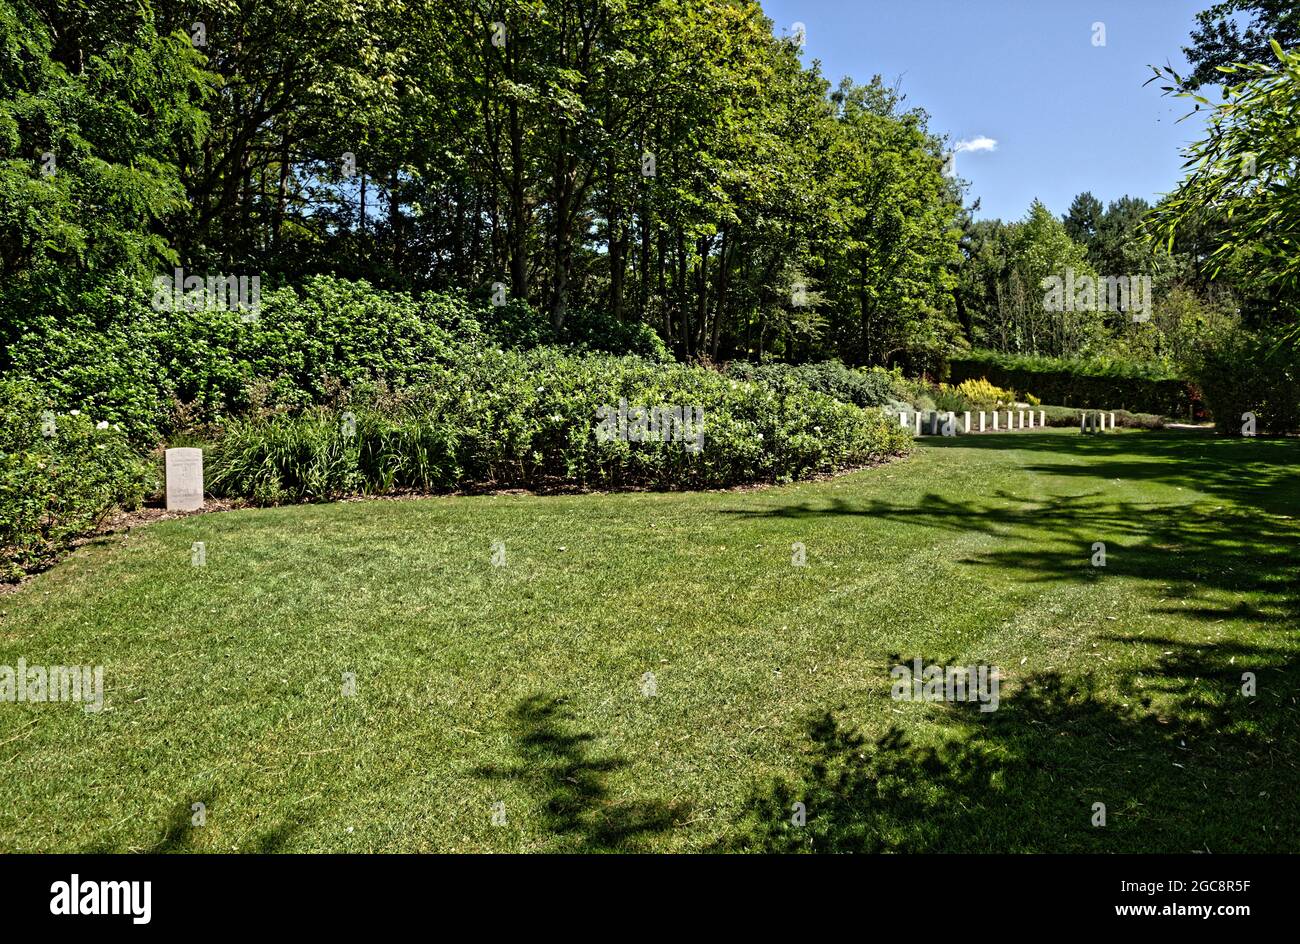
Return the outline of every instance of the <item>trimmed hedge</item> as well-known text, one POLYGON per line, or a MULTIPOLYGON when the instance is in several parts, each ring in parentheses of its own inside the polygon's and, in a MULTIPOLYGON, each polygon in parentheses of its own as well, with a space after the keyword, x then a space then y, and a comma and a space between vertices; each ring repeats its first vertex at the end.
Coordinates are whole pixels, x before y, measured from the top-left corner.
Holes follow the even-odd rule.
POLYGON ((574 354, 543 347, 529 352, 486 350, 462 363, 437 369, 428 383, 410 390, 359 397, 343 406, 355 419, 355 430, 346 428, 341 409, 317 409, 233 423, 210 452, 209 485, 214 494, 245 497, 261 503, 329 499, 352 493, 380 494, 409 489, 428 492, 476 486, 511 487, 568 484, 585 487, 709 488, 756 482, 788 481, 904 454, 911 437, 881 413, 843 403, 787 378, 770 385, 745 382, 697 366, 653 364, 640 358, 574 354), (702 407, 704 418, 704 449, 696 455, 679 443, 596 441, 597 409, 617 406, 622 398, 632 407, 702 407))
POLYGON ((975 351, 951 358, 949 365, 949 382, 954 384, 984 378, 995 385, 1034 395, 1042 402, 1088 409, 1143 411, 1171 416, 1188 417, 1192 401, 1191 388, 1187 382, 1158 367, 1120 362, 1078 361, 1055 358, 1005 355, 994 352, 975 351))

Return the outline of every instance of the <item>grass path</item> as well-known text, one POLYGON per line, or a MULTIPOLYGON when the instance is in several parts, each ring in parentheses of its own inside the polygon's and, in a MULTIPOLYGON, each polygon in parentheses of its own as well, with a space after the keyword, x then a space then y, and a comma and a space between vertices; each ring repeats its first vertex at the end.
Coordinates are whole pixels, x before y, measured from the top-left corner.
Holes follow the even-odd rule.
POLYGON ((910 460, 822 482, 737 493, 458 497, 249 510, 170 521, 100 540, 0 602, 0 664, 103 664, 107 709, 94 715, 68 704, 0 704, 0 851, 501 851, 769 849, 1191 851, 1300 850, 1297 671, 1300 617, 1300 442, 1220 441, 1193 434, 1122 433, 1098 438, 1054 431, 921 442, 910 460), (916 657, 938 664, 990 663, 1003 669, 1000 709, 891 701, 889 667, 916 657), (206 542, 207 566, 191 567, 191 542, 206 542), (807 826, 789 825, 793 802, 806 803, 807 826), (1106 543, 1107 567, 1089 565, 1096 541, 1106 543), (1244 671, 1257 674, 1257 696, 1240 693, 1244 671), (1107 826, 1093 827, 1093 803, 1106 804, 1107 826), (806 546, 807 566, 792 566, 793 543, 806 546), (505 567, 490 563, 496 540, 505 543, 505 567), (202 802, 207 823, 192 826, 192 804, 202 802))

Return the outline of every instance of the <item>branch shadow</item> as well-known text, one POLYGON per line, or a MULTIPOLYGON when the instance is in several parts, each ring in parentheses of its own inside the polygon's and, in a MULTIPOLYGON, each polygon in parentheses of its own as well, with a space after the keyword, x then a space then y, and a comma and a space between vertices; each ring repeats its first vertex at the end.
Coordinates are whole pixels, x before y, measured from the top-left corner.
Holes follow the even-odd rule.
POLYGON ((756 786, 728 836, 717 844, 715 852, 919 852, 1060 852, 1294 852, 1300 849, 1300 805, 1294 787, 1299 771, 1300 734, 1293 695, 1300 676, 1290 652, 1243 646, 1195 647, 1171 641, 1131 637, 1123 640, 1137 645, 1171 647, 1140 686, 1131 681, 1119 701, 1096 692, 1089 677, 1067 679, 1055 671, 1030 676, 990 714, 962 705, 929 705, 945 721, 940 735, 927 740, 896 725, 872 740, 827 711, 809 721, 797 776, 756 786), (1260 687, 1252 698, 1243 694, 1241 665, 1251 666, 1260 687), (803 803, 805 823, 795 825, 795 803, 803 803), (1104 804, 1105 822, 1098 824, 1098 804, 1104 804))
MULTIPOLYGON (((842 515, 897 522, 950 534, 980 533, 1000 539, 960 563, 1014 575, 1024 583, 1095 583, 1122 576, 1144 601, 1147 614, 1175 614, 1200 626, 1235 620, 1233 639, 1210 632, 1155 636, 1145 632, 1100 634, 1096 641, 1122 644, 1125 660, 1102 673, 1044 671, 1012 679, 997 711, 982 713, 969 704, 916 705, 920 724, 867 735, 848 722, 844 706, 830 706, 809 719, 794 776, 757 785, 718 851, 819 852, 1300 852, 1300 698, 1296 629, 1300 627, 1300 485, 1300 443, 1135 435, 1079 442, 1047 435, 1017 439, 1016 448, 1044 453, 1034 472, 1099 480, 1086 494, 1038 498, 999 491, 968 502, 931 492, 915 503, 833 501, 730 514, 793 520, 842 515), (1213 496, 1193 503, 1110 499, 1103 479, 1156 480, 1213 496), (1094 542, 1106 544, 1106 567, 1092 565, 1094 542), (1096 803, 1105 804, 1106 825, 1094 825, 1096 803), (803 803, 807 822, 796 825, 795 803, 803 803), (1258 689, 1247 693, 1247 672, 1258 689)), ((976 448, 1007 448, 1000 444, 977 440, 976 448)), ((966 448, 949 441, 936 448, 966 448)))
POLYGON ((690 810, 687 804, 613 799, 608 782, 610 775, 627 766, 629 761, 617 757, 593 755, 594 734, 574 730, 571 713, 566 709, 564 699, 539 693, 521 700, 511 713, 511 737, 518 762, 508 766, 484 766, 477 773, 486 779, 510 781, 523 786, 535 798, 543 830, 557 839, 560 852, 643 851, 645 838, 672 829, 686 818, 690 810))
POLYGON ((1163 430, 1089 436, 1029 433, 1010 436, 979 436, 926 439, 923 446, 936 449, 1014 450, 1044 457, 1042 462, 1022 466, 1027 471, 1057 476, 1108 480, 1141 480, 1192 489, 1223 499, 1250 504, 1272 514, 1295 515, 1300 508, 1300 437, 1282 437, 1242 439, 1212 436, 1197 431, 1163 430), (1063 457, 1064 461, 1050 461, 1053 456, 1063 457))

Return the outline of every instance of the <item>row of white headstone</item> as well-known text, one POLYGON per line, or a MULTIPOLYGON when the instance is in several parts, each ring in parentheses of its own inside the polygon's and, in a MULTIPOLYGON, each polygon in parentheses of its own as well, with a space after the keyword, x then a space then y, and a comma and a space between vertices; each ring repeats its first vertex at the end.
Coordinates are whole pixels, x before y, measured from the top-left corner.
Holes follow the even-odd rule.
MULTIPOLYGON (((918 411, 910 414, 901 410, 899 414, 900 425, 904 428, 911 426, 915 436, 944 434, 955 435, 957 431, 956 412, 918 411), (925 412, 929 412, 929 423, 923 423, 925 412)), ((975 433, 974 417, 978 415, 978 432, 999 431, 1001 413, 997 411, 987 412, 964 411, 964 433, 975 433)), ((1034 411, 1005 411, 1006 421, 1004 428, 1008 430, 1036 427, 1034 411), (1016 425, 1017 412, 1019 425, 1016 425)), ((1037 426, 1045 426, 1045 411, 1038 411, 1037 426)))
POLYGON ((1108 428, 1113 431, 1115 427, 1115 412, 1108 413, 1101 411, 1082 411, 1080 418, 1080 432, 1084 434, 1104 432, 1108 428))
MULTIPOLYGON (((955 412, 919 411, 912 413, 900 410, 899 417, 900 425, 904 428, 912 427, 915 435, 955 435, 958 431, 955 412), (929 412, 929 423, 923 423, 925 412, 929 412)), ((964 411, 964 433, 1000 431, 1001 411, 964 411), (978 431, 973 426, 974 416, 978 416, 978 431)), ((1008 411, 1005 412, 1006 422, 1002 429, 1010 431, 1046 426, 1045 411, 1037 411, 1037 421, 1033 410, 1008 411)), ((1107 427, 1107 416, 1109 416, 1109 427, 1113 429, 1115 425, 1115 414, 1092 411, 1081 414, 1081 432, 1104 431, 1107 427)))

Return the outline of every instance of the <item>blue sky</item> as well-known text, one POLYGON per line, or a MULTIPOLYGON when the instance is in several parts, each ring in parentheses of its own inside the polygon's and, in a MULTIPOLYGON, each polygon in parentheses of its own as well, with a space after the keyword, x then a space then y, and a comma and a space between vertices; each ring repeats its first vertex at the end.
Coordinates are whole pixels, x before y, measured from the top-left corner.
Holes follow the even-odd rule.
POLYGON ((1188 41, 1196 12, 1213 4, 1206 0, 780 0, 760 0, 779 36, 797 22, 806 25, 805 63, 820 58, 824 74, 835 83, 846 74, 863 83, 878 73, 889 83, 899 77, 909 105, 923 107, 930 115, 930 129, 955 141, 989 138, 996 148, 957 154, 957 176, 969 181, 968 202, 981 198, 980 218, 1020 219, 1036 196, 1058 215, 1065 212, 1074 195, 1088 189, 1105 203, 1127 194, 1152 200, 1172 189, 1181 175, 1180 149, 1204 126, 1199 117, 1175 124, 1189 109, 1186 100, 1163 97, 1155 85, 1143 87, 1152 63, 1186 71, 1182 48, 1188 41), (1094 22, 1104 23, 1106 46, 1093 46, 1094 22))

